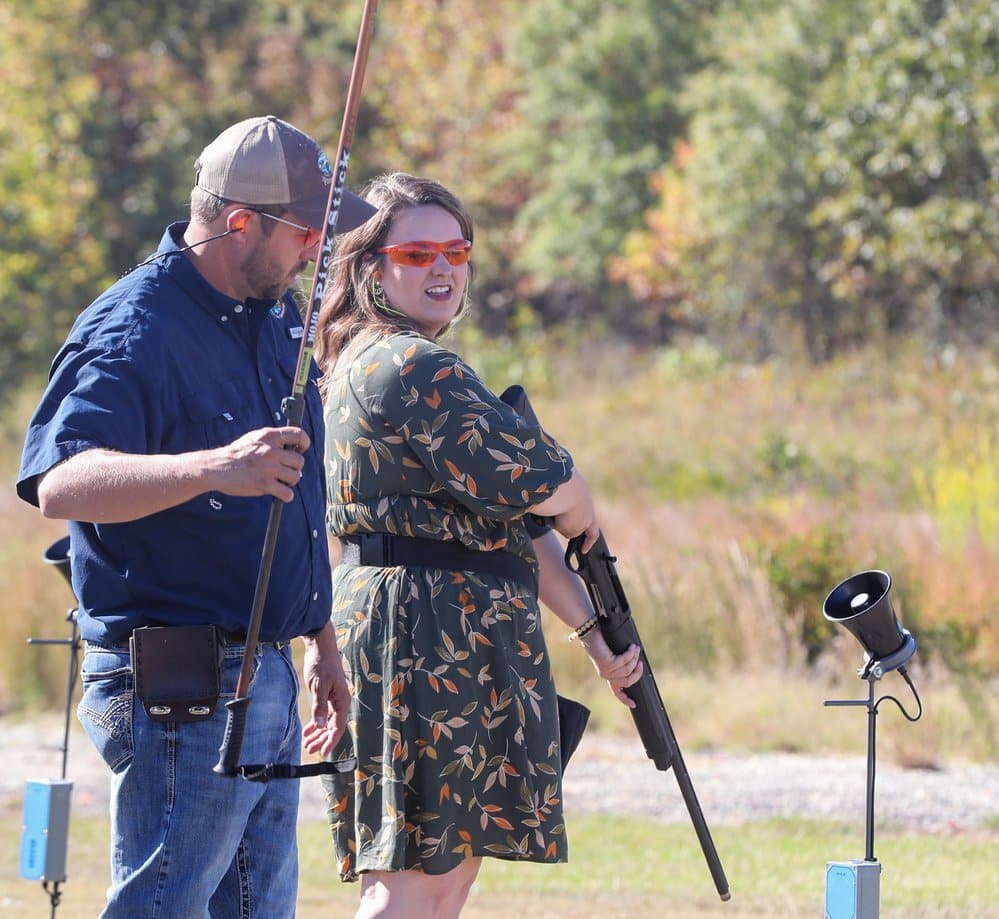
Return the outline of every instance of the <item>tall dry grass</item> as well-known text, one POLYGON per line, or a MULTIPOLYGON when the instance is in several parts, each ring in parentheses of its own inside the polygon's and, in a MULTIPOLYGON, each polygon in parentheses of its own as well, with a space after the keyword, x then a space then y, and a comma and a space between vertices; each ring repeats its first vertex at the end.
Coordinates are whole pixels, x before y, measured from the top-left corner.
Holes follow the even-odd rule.
MULTIPOLYGON (((892 600, 900 619, 918 639, 920 651, 909 667, 928 702, 922 721, 912 727, 897 712, 880 720, 888 753, 906 764, 933 765, 953 757, 988 758, 996 755, 999 673, 999 372, 995 352, 928 354, 915 347, 852 354, 823 367, 731 365, 705 344, 688 348, 655 354, 576 347, 560 352, 550 388, 541 377, 535 408, 550 430, 567 444, 596 492, 603 525, 651 659, 666 671, 685 728, 694 742, 802 749, 856 749, 859 726, 821 707, 822 699, 864 694, 855 675, 864 655, 853 637, 823 620, 823 598, 840 580, 862 569, 881 568, 893 575, 892 600)), ((553 651, 571 681, 588 677, 586 666, 555 641, 553 651)), ((884 685, 915 710, 906 686, 884 685)))
MULTIPOLYGON (((701 342, 656 353, 578 339, 560 342, 528 328, 517 342, 486 341, 467 328, 459 347, 495 389, 523 382, 545 426, 568 446, 598 497, 598 509, 651 660, 655 661, 677 732, 696 746, 725 744, 786 749, 856 749, 859 727, 841 714, 820 711, 823 699, 860 691, 855 674, 863 653, 851 636, 833 630, 821 616, 821 602, 838 581, 859 570, 882 567, 893 576, 892 600, 901 620, 917 637, 920 650, 910 667, 927 701, 925 718, 914 728, 895 716, 882 720, 886 745, 902 760, 927 765, 955 755, 982 758, 996 755, 999 663, 999 507, 999 360, 994 352, 928 354, 915 346, 852 354, 822 367, 772 363, 760 366, 735 365, 701 342)), ((39 561, 43 549, 64 531, 12 497, 20 435, 36 393, 28 392, 2 416, 2 459, 10 486, 0 499, 0 569, 9 640, 0 646, 0 709, 61 704, 66 664, 58 650, 25 648, 27 635, 65 634, 64 612, 72 598, 62 580, 39 561)), ((627 720, 595 683, 588 662, 551 622, 552 652, 561 686, 592 703, 598 725, 627 730, 627 720)))

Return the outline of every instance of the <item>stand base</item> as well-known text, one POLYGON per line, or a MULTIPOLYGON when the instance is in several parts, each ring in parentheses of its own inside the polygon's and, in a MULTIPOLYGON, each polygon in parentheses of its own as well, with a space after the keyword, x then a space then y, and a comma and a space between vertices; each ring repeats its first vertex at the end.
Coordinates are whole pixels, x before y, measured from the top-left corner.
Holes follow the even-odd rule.
POLYGON ((879 897, 881 865, 876 861, 853 860, 827 863, 824 919, 879 919, 879 897))

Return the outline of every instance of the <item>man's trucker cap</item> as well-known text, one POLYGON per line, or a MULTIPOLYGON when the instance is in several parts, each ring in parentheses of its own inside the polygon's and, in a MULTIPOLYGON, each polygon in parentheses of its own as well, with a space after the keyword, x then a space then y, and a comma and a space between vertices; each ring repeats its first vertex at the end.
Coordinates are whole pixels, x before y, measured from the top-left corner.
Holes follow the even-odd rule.
MULTIPOLYGON (((202 151, 195 165, 197 188, 230 201, 250 205, 280 205, 303 224, 318 229, 324 226, 333 173, 332 165, 315 140, 290 124, 272 115, 244 120, 226 129, 202 151)), ((337 217, 336 233, 344 233, 359 227, 377 212, 376 208, 344 189, 337 217)))

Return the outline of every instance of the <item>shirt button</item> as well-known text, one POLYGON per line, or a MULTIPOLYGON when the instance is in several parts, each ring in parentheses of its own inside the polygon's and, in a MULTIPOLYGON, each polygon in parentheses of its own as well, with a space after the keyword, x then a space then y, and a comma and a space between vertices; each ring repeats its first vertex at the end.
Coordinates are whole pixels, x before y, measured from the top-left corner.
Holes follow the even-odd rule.
POLYGON ((221 322, 223 322, 223 323, 228 321, 228 316, 226 315, 222 315, 221 318, 221 322))
POLYGON ((312 531, 312 536, 314 539, 318 538, 318 532, 315 528, 312 531))
POLYGON ((238 313, 236 314, 242 313, 243 309, 243 305, 241 304, 237 304, 234 308, 234 312, 238 313))
POLYGON ((281 420, 281 414, 279 411, 275 411, 274 414, 275 419, 279 421, 281 420))
POLYGON ((313 595, 313 601, 317 601, 318 599, 318 592, 315 592, 313 595))

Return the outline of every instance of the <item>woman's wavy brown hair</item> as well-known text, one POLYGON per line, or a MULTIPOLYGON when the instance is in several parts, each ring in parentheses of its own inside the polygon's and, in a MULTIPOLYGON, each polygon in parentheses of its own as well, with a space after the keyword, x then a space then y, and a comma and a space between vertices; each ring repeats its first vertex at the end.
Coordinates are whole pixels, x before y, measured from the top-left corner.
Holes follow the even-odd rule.
POLYGON ((419 331, 405 316, 392 314, 380 309, 373 294, 373 275, 386 256, 374 250, 383 245, 395 220, 407 208, 436 204, 452 214, 459 223, 463 237, 473 242, 473 225, 469 213, 457 197, 437 181, 398 172, 373 179, 362 191, 362 197, 379 209, 378 213, 360 227, 339 237, 331 281, 324 292, 319 311, 315 347, 315 358, 323 374, 320 386, 324 393, 328 390, 334 366, 341 353, 362 333, 385 334, 401 330, 419 331))

